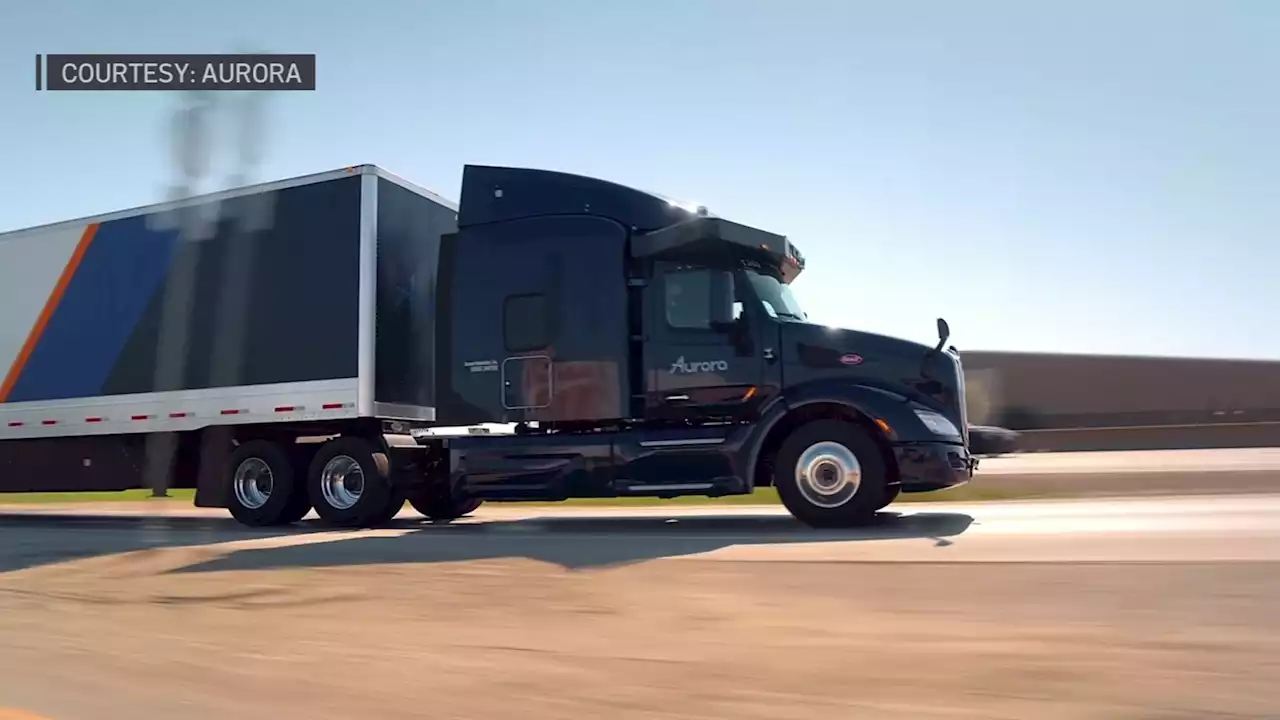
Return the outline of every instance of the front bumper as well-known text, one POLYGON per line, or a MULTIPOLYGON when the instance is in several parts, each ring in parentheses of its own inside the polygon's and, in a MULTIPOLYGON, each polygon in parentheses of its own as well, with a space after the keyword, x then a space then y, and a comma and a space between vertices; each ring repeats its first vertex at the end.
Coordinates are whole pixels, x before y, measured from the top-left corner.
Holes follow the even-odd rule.
POLYGON ((893 450, 899 471, 902 492, 928 492, 963 485, 970 480, 978 463, 963 445, 940 442, 917 442, 895 445, 893 450))

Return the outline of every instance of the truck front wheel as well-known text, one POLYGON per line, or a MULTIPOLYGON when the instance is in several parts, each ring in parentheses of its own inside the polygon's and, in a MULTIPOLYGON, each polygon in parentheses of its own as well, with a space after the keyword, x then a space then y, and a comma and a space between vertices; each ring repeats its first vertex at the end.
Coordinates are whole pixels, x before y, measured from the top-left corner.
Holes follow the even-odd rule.
POLYGON ((404 497, 391 484, 390 462, 386 454, 378 451, 370 442, 360 437, 344 436, 326 442, 315 455, 308 469, 307 487, 311 502, 320 518, 331 524, 347 527, 365 527, 382 525, 389 521, 404 503, 404 497))
POLYGON ((784 505, 793 516, 808 526, 822 528, 849 527, 866 524, 888 501, 887 470, 878 446, 865 430, 853 424, 836 420, 818 420, 800 427, 784 441, 776 456, 774 484, 784 505))

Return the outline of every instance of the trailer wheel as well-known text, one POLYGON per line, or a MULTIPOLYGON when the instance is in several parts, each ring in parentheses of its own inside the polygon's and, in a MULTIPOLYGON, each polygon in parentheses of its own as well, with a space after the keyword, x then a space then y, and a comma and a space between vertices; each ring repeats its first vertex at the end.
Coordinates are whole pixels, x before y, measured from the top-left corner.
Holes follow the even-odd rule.
POLYGON ((229 485, 228 508, 232 516, 243 525, 258 527, 296 522, 302 516, 295 517, 299 496, 306 500, 305 490, 296 483, 296 476, 288 453, 278 444, 264 440, 253 440, 241 444, 233 451, 227 464, 229 485))
MULTIPOLYGON (((296 480, 289 507, 280 520, 280 524, 293 524, 303 519, 313 508, 305 482, 296 480)), ((306 478, 310 461, 314 456, 316 447, 296 444, 292 448, 292 464, 295 478, 306 478)))
POLYGON ((307 486, 310 501, 319 516, 327 522, 344 527, 364 527, 384 524, 392 518, 392 509, 398 512, 404 498, 393 489, 391 482, 390 462, 386 454, 376 450, 372 443, 362 438, 351 436, 343 436, 328 441, 317 452, 308 469, 307 486))
POLYGON ((837 420, 818 420, 800 427, 784 441, 776 456, 774 484, 784 505, 793 516, 809 526, 821 528, 852 527, 867 523, 890 499, 886 481, 888 475, 884 460, 877 445, 867 432, 855 425, 837 420))
POLYGON ((393 497, 387 505, 384 511, 379 517, 375 518, 371 525, 378 526, 389 524, 399 513, 407 501, 402 491, 394 491, 393 497))
POLYGON ((298 523, 312 510, 312 506, 307 489, 304 483, 294 481, 295 485, 291 493, 290 500, 278 523, 282 525, 298 523))
POLYGON ((461 518, 472 513, 481 506, 482 500, 471 498, 460 498, 453 495, 446 489, 436 485, 418 490, 410 495, 408 499, 412 507, 421 514, 431 520, 438 521, 453 520, 461 518))

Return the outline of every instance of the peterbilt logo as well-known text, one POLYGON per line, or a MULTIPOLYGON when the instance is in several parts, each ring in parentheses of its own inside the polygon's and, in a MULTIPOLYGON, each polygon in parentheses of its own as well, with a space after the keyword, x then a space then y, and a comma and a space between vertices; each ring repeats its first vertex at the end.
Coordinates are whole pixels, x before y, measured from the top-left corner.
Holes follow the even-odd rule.
POLYGON ((729 368, 728 362, 722 360, 686 362, 682 355, 671 365, 670 374, 689 374, 705 372, 727 371, 729 368))

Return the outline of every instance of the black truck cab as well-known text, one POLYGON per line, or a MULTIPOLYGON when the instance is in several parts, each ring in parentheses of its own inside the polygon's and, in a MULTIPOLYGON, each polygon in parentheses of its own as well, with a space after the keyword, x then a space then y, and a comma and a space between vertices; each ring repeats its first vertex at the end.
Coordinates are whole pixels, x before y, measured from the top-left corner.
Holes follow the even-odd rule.
POLYGON ((441 239, 437 293, 437 421, 444 424, 516 423, 514 435, 449 439, 449 485, 456 495, 492 500, 537 500, 628 495, 742 494, 774 484, 786 507, 802 521, 819 526, 857 524, 904 492, 938 490, 968 481, 974 465, 968 452, 962 365, 941 319, 936 346, 810 323, 789 285, 804 270, 805 256, 785 237, 733 222, 651 193, 596 179, 544 170, 466 166, 456 231, 441 239))

